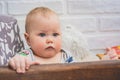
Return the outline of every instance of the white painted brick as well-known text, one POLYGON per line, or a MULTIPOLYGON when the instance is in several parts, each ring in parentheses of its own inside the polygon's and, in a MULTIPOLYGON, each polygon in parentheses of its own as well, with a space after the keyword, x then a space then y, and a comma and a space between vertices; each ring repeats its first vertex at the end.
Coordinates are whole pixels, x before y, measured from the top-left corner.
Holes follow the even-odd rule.
POLYGON ((59 14, 63 14, 63 4, 61 0, 51 1, 51 0, 47 2, 43 2, 43 6, 45 6, 50 8, 57 12, 59 14))
POLYGON ((21 31, 19 32, 24 33, 25 31, 25 19, 17 19, 18 23, 18 25, 21 31))
POLYGON ((68 4, 68 13, 72 14, 73 13, 77 14, 80 13, 115 13, 119 12, 120 14, 120 1, 118 0, 67 0, 68 4))
POLYGON ((2 2, 0 2, 0 14, 2 14, 2 2))
POLYGON ((62 26, 70 26, 68 25, 76 27, 78 30, 83 32, 86 31, 86 32, 89 31, 96 31, 97 27, 97 23, 96 18, 92 17, 93 18, 81 18, 77 17, 79 18, 65 18, 61 19, 61 22, 62 26))
POLYGON ((120 34, 110 34, 108 35, 104 34, 98 35, 94 34, 94 35, 88 37, 88 42, 90 50, 91 49, 105 49, 107 47, 115 46, 120 44, 120 34))
POLYGON ((95 55, 99 54, 103 54, 107 51, 104 49, 105 50, 101 49, 93 49, 95 50, 90 50, 92 54, 96 54, 95 55))
POLYGON ((61 1, 55 1, 47 2, 33 1, 28 1, 30 2, 26 1, 22 2, 21 0, 21 2, 15 1, 12 1, 8 2, 8 10, 9 14, 17 15, 24 14, 22 15, 26 14, 31 10, 36 7, 45 6, 50 8, 54 10, 58 13, 63 13, 62 6, 62 5, 61 1), (17 7, 16 8, 16 6, 17 6, 17 7), (56 8, 56 6, 57 6, 57 7, 56 8))
POLYGON ((11 1, 9 2, 8 3, 8 13, 14 15, 26 14, 32 9, 41 5, 43 5, 41 3, 37 2, 31 2, 33 1, 29 2, 28 1, 24 2, 20 2, 16 1, 11 1))
POLYGON ((115 17, 113 16, 109 17, 104 17, 100 18, 100 30, 103 31, 108 31, 119 30, 120 32, 120 16, 115 17))

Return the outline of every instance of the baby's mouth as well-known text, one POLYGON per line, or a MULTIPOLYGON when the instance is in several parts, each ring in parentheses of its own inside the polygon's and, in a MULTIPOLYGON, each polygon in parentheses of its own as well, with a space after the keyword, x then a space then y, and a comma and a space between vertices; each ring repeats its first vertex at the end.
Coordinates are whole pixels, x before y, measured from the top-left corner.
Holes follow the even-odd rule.
POLYGON ((49 50, 51 50, 55 49, 51 46, 50 46, 45 49, 49 50))

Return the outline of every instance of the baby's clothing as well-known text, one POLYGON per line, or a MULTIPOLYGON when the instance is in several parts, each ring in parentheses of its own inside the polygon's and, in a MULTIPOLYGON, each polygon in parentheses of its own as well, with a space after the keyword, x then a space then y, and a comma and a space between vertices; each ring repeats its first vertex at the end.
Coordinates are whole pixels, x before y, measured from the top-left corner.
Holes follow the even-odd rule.
MULTIPOLYGON (((73 57, 70 53, 71 52, 66 51, 62 49, 61 50, 62 55, 61 62, 62 63, 69 63, 74 62, 73 57)), ((35 59, 34 54, 33 56, 33 52, 30 48, 25 50, 24 50, 18 53, 19 54, 24 53, 22 52, 26 53, 27 51, 27 56, 28 56, 30 60, 34 61, 35 59)))

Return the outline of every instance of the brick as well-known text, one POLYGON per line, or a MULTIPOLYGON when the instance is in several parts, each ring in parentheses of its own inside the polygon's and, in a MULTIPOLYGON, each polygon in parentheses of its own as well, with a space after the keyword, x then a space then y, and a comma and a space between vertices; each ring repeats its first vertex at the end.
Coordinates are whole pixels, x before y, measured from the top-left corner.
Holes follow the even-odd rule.
POLYGON ((21 33, 24 33, 25 31, 25 19, 17 19, 20 30, 21 33))
POLYGON ((108 35, 104 34, 98 35, 94 34, 94 35, 87 37, 88 39, 89 48, 92 49, 104 49, 108 47, 115 46, 120 44, 120 34, 110 34, 108 35))
POLYGON ((114 17, 106 17, 100 18, 100 30, 103 31, 116 31, 114 30, 118 31, 119 30, 120 32, 120 16, 116 17, 112 16, 114 17))
POLYGON ((120 1, 118 0, 67 0, 68 6, 68 13, 71 14, 78 14, 81 13, 79 14, 84 13, 120 13, 120 1))
POLYGON ((50 8, 54 10, 58 13, 62 13, 63 12, 62 9, 62 3, 59 1, 43 2, 41 1, 42 2, 38 1, 26 1, 22 2, 21 0, 21 2, 15 1, 12 1, 8 2, 8 10, 9 14, 18 15, 22 15, 26 14, 31 10, 36 7, 44 6, 48 6, 50 8), (56 8, 56 6, 57 6, 57 7, 56 8))
POLYGON ((56 0, 54 1, 49 1, 43 2, 43 5, 52 9, 59 14, 63 14, 63 4, 61 0, 56 0))
POLYGON ((91 53, 95 55, 99 54, 103 54, 107 51, 104 49, 93 49, 95 50, 90 50, 91 53))
POLYGON ((61 19, 61 22, 62 26, 70 26, 68 25, 75 27, 80 31, 84 32, 87 31, 85 32, 90 31, 96 31, 97 27, 97 23, 96 19, 92 17, 93 18, 81 18, 77 17, 79 18, 65 18, 61 19))
POLYGON ((8 13, 14 15, 26 14, 32 9, 43 4, 36 2, 34 2, 30 1, 29 3, 28 1, 24 2, 12 1, 11 1, 9 2, 8 3, 8 13))
POLYGON ((0 2, 0 14, 2 14, 2 2, 0 2))

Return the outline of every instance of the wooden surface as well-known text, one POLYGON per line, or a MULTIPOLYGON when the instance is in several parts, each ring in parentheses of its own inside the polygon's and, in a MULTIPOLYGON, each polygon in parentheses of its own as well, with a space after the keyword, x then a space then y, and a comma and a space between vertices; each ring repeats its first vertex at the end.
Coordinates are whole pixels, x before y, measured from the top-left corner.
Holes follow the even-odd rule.
POLYGON ((32 66, 31 69, 24 74, 18 74, 14 71, 10 69, 7 67, 0 67, 0 80, 120 80, 120 60, 115 60, 113 61, 103 61, 87 62, 78 63, 62 64, 56 64, 44 65, 40 65, 32 66))

